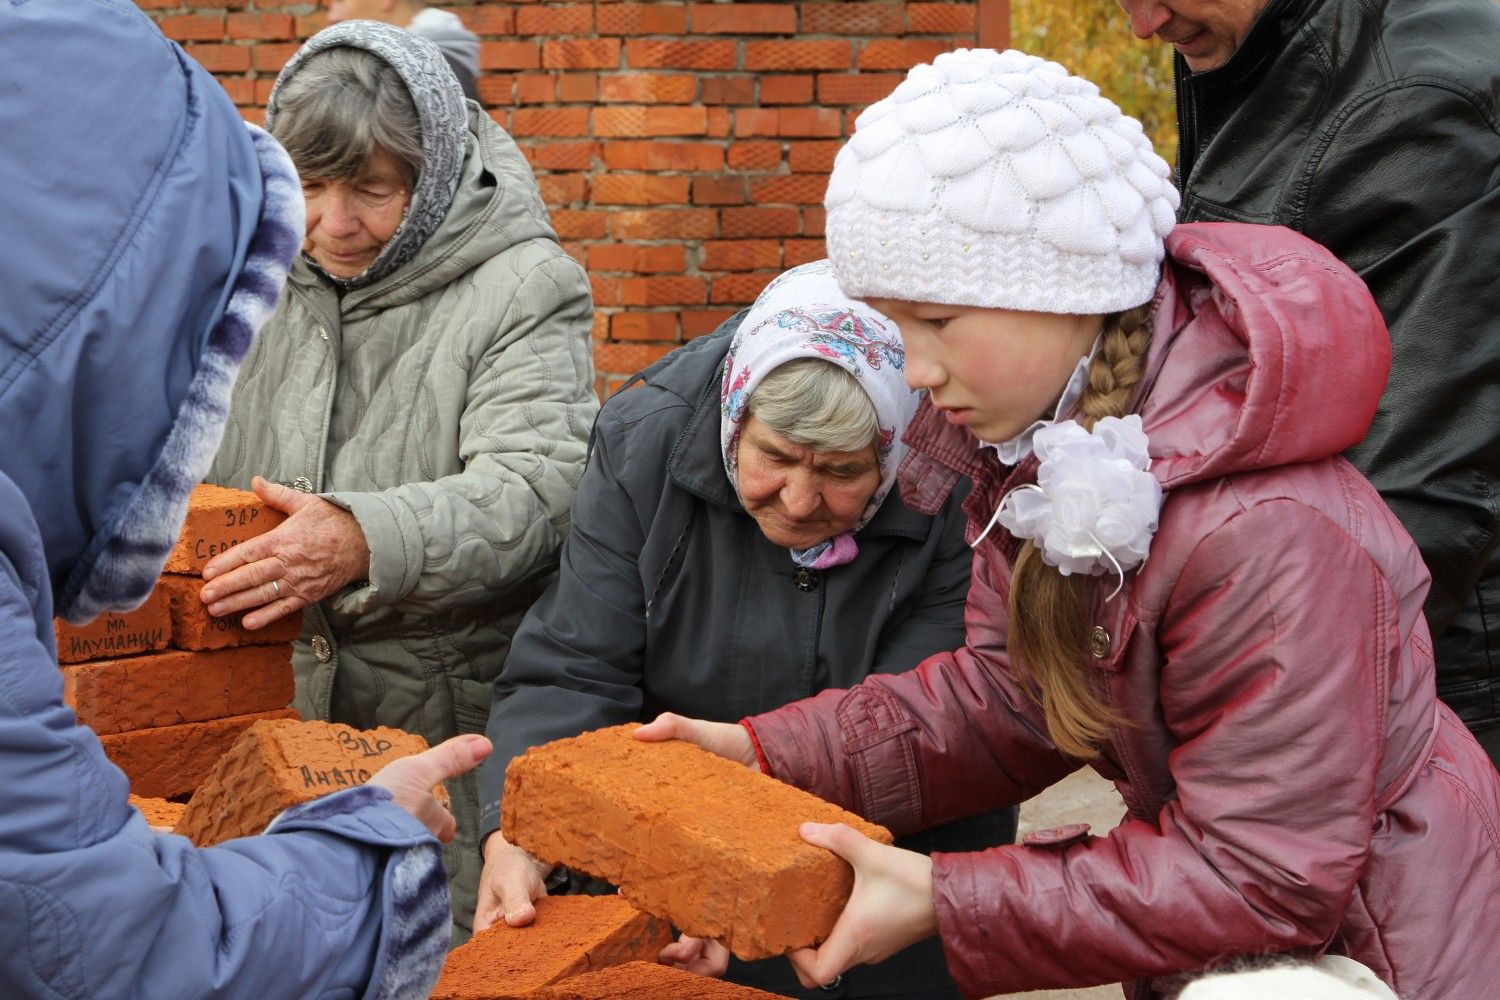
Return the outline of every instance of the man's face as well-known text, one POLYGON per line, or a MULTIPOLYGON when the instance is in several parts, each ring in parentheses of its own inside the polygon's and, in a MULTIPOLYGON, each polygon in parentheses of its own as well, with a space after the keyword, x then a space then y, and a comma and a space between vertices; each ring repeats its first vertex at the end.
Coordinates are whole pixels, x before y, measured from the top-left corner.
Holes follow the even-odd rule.
POLYGON ((329 0, 327 7, 327 20, 329 24, 358 19, 369 19, 391 23, 393 3, 389 0, 329 0))
POLYGON ((1170 44, 1182 55, 1190 70, 1197 73, 1217 68, 1227 62, 1243 41, 1269 0, 1117 0, 1130 18, 1133 34, 1142 39, 1156 38, 1170 44))

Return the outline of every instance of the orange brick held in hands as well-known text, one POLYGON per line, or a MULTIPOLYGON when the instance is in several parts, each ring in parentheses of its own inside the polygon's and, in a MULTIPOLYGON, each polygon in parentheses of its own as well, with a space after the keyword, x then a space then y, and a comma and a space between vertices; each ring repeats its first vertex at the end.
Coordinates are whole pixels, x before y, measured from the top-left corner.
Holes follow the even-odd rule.
POLYGON ((177 574, 163 574, 154 593, 162 596, 169 608, 171 625, 171 646, 186 650, 214 650, 228 647, 288 643, 296 639, 301 627, 301 614, 291 614, 257 630, 244 629, 240 622, 241 615, 221 618, 210 616, 199 595, 205 581, 199 576, 177 574))
POLYGON ((74 709, 79 722, 104 735, 284 709, 293 698, 294 688, 289 645, 197 652, 173 651, 63 666, 64 700, 74 709))
POLYGON ((432 1000, 531 1000, 542 987, 570 976, 628 962, 655 961, 661 949, 673 939, 668 924, 640 911, 619 896, 577 896, 544 897, 536 901, 536 922, 517 929, 501 923, 479 933, 449 955, 432 995, 432 1000))
POLYGON ((129 798, 129 803, 140 811, 150 826, 170 828, 178 821, 185 808, 185 804, 173 802, 164 799, 143 797, 132 794, 129 798))
POLYGON ((720 940, 742 959, 761 958, 820 943, 830 932, 852 889, 852 868, 831 852, 806 844, 797 833, 800 822, 842 822, 881 842, 891 843, 889 832, 814 796, 684 742, 644 743, 630 736, 636 725, 606 728, 530 750, 508 766, 502 820, 505 837, 544 861, 565 864, 614 883, 637 907, 668 919, 686 934, 720 940))
POLYGON ((633 962, 572 977, 534 994, 535 1000, 774 1000, 775 994, 687 972, 652 962, 633 962))
POLYGON ((168 556, 164 572, 199 574, 209 560, 241 542, 271 530, 285 520, 286 515, 266 506, 254 493, 201 484, 191 494, 186 518, 179 540, 168 556))
POLYGON ((189 837, 199 846, 209 846, 236 837, 257 834, 282 810, 329 792, 362 784, 379 768, 396 759, 428 749, 423 737, 387 727, 361 731, 345 725, 318 721, 279 720, 258 723, 248 728, 217 762, 198 786, 174 831, 189 837))
POLYGON ((139 730, 99 737, 106 754, 129 778, 131 791, 139 796, 168 798, 192 792, 209 773, 218 759, 250 724, 262 720, 297 718, 292 709, 139 730))
POLYGON ((94 659, 132 655, 165 648, 170 642, 170 618, 166 596, 154 591, 140 607, 130 612, 106 612, 86 625, 75 626, 58 619, 54 623, 59 663, 73 663, 94 659))

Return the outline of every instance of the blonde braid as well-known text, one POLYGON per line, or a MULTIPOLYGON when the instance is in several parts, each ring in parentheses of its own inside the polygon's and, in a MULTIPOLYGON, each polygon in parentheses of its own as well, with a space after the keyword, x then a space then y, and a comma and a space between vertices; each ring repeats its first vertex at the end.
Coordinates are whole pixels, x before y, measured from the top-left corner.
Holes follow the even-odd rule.
MULTIPOLYGON (((1033 541, 1025 542, 1016 560, 1009 602, 1010 624, 1009 649, 1013 662, 1030 683, 1032 695, 1042 709, 1048 732, 1059 751, 1083 761, 1095 758, 1112 728, 1124 723, 1103 698, 1089 664, 1092 578, 1078 574, 1065 576, 1042 560, 1033 541)), ((1106 317, 1100 348, 1089 366, 1088 383, 1080 399, 1083 425, 1090 429, 1105 416, 1125 416, 1145 369, 1145 358, 1151 342, 1148 306, 1106 317)))

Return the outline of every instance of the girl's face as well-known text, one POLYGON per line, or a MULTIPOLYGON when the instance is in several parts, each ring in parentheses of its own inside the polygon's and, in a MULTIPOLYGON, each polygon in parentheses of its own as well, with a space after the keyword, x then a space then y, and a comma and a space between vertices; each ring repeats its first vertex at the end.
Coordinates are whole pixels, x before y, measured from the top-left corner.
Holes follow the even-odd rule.
POLYGON ((952 423, 966 426, 984 442, 999 443, 1013 438, 1052 409, 1080 359, 1089 352, 1102 326, 1102 315, 1083 316, 909 302, 890 299, 870 299, 867 303, 897 323, 903 338, 906 355, 906 380, 913 389, 929 391, 932 402, 952 423))

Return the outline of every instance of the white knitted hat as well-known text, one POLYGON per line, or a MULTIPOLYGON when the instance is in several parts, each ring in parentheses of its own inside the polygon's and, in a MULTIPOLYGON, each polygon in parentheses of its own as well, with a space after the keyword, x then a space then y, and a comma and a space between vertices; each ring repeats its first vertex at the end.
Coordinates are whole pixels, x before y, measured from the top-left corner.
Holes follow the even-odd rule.
POLYGON ((826 194, 828 248, 842 291, 851 296, 1071 314, 1111 313, 1149 302, 1159 280, 1164 238, 1172 228, 1179 199, 1166 163, 1154 152, 1139 123, 1101 95, 1098 87, 1055 64, 1014 50, 961 49, 914 68, 890 96, 870 106, 858 117, 855 134, 838 153, 826 194))

